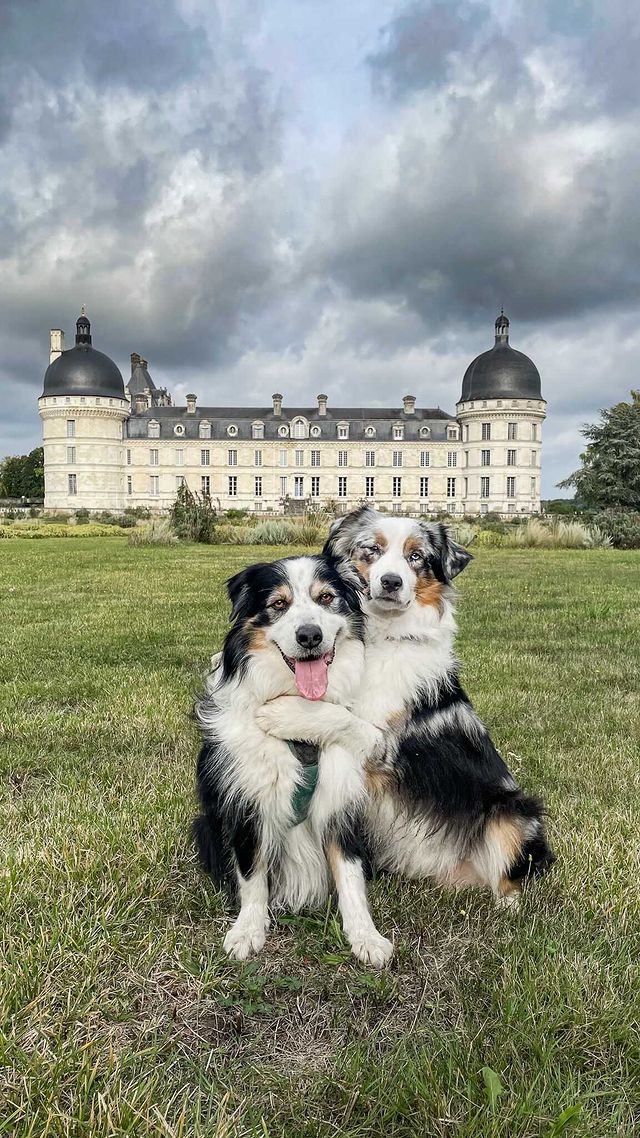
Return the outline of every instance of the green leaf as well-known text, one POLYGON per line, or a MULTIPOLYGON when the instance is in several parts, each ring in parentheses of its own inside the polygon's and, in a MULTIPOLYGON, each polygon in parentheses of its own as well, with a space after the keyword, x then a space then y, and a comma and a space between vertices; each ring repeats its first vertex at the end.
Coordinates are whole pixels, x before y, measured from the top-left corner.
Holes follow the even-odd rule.
POLYGON ((488 1067, 483 1067, 481 1071, 490 1105, 493 1111, 499 1098, 504 1092, 504 1088, 499 1076, 494 1070, 488 1067))
POLYGON ((546 1138, 557 1138, 564 1133, 567 1127, 577 1120, 581 1113, 583 1108, 581 1104, 576 1104, 564 1109, 556 1119, 547 1133, 546 1138))

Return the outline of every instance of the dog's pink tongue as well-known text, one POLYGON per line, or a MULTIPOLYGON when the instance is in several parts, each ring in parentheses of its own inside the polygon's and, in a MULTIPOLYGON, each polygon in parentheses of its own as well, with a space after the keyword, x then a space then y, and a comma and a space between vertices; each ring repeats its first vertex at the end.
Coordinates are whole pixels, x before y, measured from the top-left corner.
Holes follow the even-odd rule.
POLYGON ((317 700, 322 698, 327 691, 328 683, 328 663, 323 657, 313 660, 295 660, 295 681, 298 690, 303 697, 310 700, 317 700))

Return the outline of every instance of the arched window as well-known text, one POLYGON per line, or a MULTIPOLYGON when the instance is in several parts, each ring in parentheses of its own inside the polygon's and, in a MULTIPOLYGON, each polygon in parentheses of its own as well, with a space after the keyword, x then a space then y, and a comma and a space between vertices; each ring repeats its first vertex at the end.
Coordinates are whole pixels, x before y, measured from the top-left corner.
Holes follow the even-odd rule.
POLYGON ((211 423, 206 420, 202 420, 199 425, 199 437, 202 439, 207 439, 211 438, 211 423))
POLYGON ((306 420, 302 418, 297 418, 292 421, 291 430, 291 437, 295 439, 305 439, 308 433, 308 429, 306 420))
POLYGON ((148 424, 148 438, 160 438, 160 424, 157 420, 151 419, 148 424))
POLYGON ((264 439, 264 423, 259 421, 255 421, 252 425, 252 437, 255 439, 264 439))

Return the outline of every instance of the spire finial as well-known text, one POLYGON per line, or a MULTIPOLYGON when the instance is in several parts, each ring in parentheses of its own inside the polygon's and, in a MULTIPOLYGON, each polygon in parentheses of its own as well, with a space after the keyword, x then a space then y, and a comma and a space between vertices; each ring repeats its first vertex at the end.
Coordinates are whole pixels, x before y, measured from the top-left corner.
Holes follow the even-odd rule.
POLYGON ((83 303, 81 306, 81 316, 85 316, 87 315, 86 304, 83 303))
POLYGON ((86 305, 82 304, 81 313, 76 322, 76 345, 82 344, 91 345, 91 327, 90 322, 86 313, 86 305))
POLYGON ((501 311, 495 322, 495 331, 496 343, 508 343, 509 335, 509 318, 505 315, 503 306, 501 306, 501 311))

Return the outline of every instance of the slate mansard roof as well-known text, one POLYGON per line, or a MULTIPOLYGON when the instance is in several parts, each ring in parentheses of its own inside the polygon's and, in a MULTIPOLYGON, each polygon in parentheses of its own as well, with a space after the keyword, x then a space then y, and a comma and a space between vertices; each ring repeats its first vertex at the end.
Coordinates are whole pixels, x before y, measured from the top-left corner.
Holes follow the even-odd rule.
POLYGON ((444 442, 447 438, 447 426, 457 426, 456 419, 439 408, 416 408, 413 413, 406 413, 403 408, 366 408, 334 407, 321 416, 318 408, 284 407, 280 416, 274 415, 273 407, 198 407, 195 412, 188 412, 185 408, 167 407, 152 407, 142 412, 133 411, 127 425, 127 437, 147 439, 149 422, 154 420, 160 424, 160 439, 199 439, 199 427, 202 420, 211 424, 211 440, 251 440, 253 423, 264 424, 264 439, 274 441, 292 438, 291 425, 296 418, 304 418, 311 428, 320 427, 320 434, 309 433, 310 442, 338 439, 338 424, 349 423, 349 441, 367 441, 373 437, 365 433, 367 426, 374 426, 376 440, 393 440, 393 428, 401 422, 404 427, 404 440, 421 440, 420 428, 429 427, 429 440, 444 442), (278 432, 283 425, 290 430, 284 437, 278 432), (185 430, 175 435, 175 428, 178 424, 185 430), (229 435, 229 426, 236 428, 236 433, 229 435))

